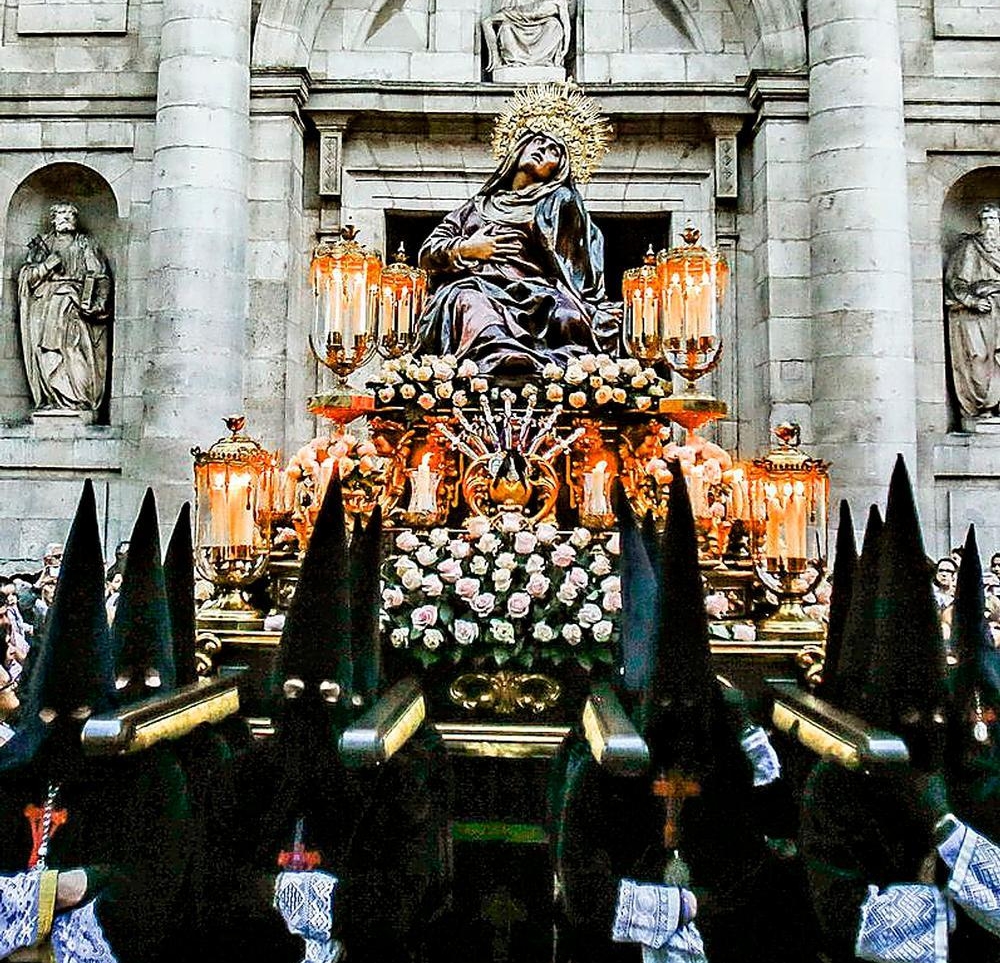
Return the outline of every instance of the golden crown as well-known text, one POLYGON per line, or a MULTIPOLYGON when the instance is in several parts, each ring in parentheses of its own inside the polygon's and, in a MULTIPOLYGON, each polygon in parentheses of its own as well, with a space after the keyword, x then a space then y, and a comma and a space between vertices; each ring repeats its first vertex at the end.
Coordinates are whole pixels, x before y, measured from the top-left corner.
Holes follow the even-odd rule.
POLYGON ((550 134, 566 143, 572 175, 580 182, 587 182, 608 150, 613 130, 607 118, 602 115, 596 102, 587 97, 574 82, 550 83, 519 89, 501 111, 496 121, 492 137, 492 152, 497 159, 502 159, 522 135, 529 131, 550 134))

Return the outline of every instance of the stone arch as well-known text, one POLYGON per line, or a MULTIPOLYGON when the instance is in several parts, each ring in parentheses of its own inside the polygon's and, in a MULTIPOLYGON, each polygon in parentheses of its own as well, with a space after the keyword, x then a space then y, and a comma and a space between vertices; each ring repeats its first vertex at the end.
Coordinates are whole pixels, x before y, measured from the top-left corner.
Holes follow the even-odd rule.
POLYGON ((804 69, 807 65, 806 33, 801 0, 730 0, 732 8, 742 26, 746 51, 752 69, 770 71, 786 71, 804 69))
POLYGON ((958 177, 947 190, 942 204, 940 229, 942 254, 945 259, 962 235, 978 230, 977 210, 983 202, 1000 202, 1000 166, 985 166, 975 168, 958 177))
POLYGON ((632 51, 666 51, 684 49, 705 49, 705 43, 696 17, 691 10, 689 0, 626 0, 626 12, 630 22, 630 43, 632 51), (645 37, 646 31, 636 31, 637 21, 646 20, 648 26, 653 26, 652 37, 645 37))
MULTIPOLYGON (((41 165, 24 177, 12 192, 6 208, 3 261, 3 291, 4 317, 13 322, 0 326, 0 384, 8 386, 0 400, 0 416, 5 420, 23 420, 31 413, 32 404, 23 365, 17 297, 17 276, 31 238, 48 230, 48 209, 51 204, 63 200, 73 203, 80 209, 80 228, 93 236, 109 261, 112 277, 118 279, 122 273, 122 260, 126 245, 125 223, 121 216, 120 200, 111 184, 93 168, 80 163, 58 162, 41 165)), ((98 421, 106 422, 111 390, 107 390, 98 421)), ((109 344, 109 384, 113 345, 109 344)))

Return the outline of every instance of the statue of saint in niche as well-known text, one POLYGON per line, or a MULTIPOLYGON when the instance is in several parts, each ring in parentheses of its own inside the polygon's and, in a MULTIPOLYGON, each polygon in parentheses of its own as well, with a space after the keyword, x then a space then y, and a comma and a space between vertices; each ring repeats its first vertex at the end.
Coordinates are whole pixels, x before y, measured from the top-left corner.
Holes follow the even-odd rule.
POLYGON ((18 273, 18 298, 24 359, 30 389, 36 409, 56 409, 97 411, 103 399, 108 363, 108 328, 110 320, 112 283, 106 258, 91 237, 78 229, 79 212, 75 204, 60 202, 50 206, 51 231, 31 239, 26 260, 18 273))
POLYGON ((945 273, 945 289, 948 318, 952 373, 956 392, 963 414, 970 417, 1000 415, 1000 205, 988 202, 979 209, 980 231, 961 239, 948 260, 945 273))
POLYGON ((488 53, 487 70, 491 72, 500 67, 547 67, 562 68, 569 50, 570 38, 570 14, 567 0, 496 0, 493 13, 481 22, 488 53))
POLYGON ((474 360, 483 372, 534 374, 551 361, 566 364, 573 356, 603 352, 616 357, 621 353, 621 304, 606 301, 603 275, 604 245, 602 233, 592 222, 574 180, 586 180, 607 147, 610 128, 593 103, 571 85, 548 85, 520 91, 498 120, 492 146, 501 163, 478 193, 443 220, 422 246, 419 263, 428 271, 432 295, 419 321, 419 352, 474 360))

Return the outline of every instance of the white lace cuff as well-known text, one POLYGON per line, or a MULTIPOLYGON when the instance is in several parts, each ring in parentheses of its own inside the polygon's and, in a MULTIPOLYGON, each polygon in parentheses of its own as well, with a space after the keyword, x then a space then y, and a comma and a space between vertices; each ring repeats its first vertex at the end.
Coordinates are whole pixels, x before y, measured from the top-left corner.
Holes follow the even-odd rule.
POLYGON ((948 838, 939 848, 940 855, 951 867, 952 871, 948 883, 948 890, 955 902, 962 906, 966 913, 980 925, 994 934, 1000 936, 1000 848, 971 828, 959 823, 948 838))
POLYGON ((665 944, 658 950, 643 945, 643 963, 707 963, 701 936, 694 923, 692 922, 681 927, 673 933, 665 944))
POLYGON ((656 949, 661 948, 678 928, 680 915, 680 891, 678 887, 658 884, 641 884, 629 879, 622 879, 620 883, 612 936, 613 941, 637 943, 656 949))
POLYGON ((96 914, 95 902, 91 901, 83 906, 57 917, 53 925, 51 937, 56 963, 118 963, 108 943, 96 914))
POLYGON ((755 787, 766 786, 780 778, 781 770, 779 759, 764 730, 758 726, 754 726, 741 740, 741 745, 745 754, 753 766, 753 783, 755 787))
POLYGON ((4 958, 17 949, 29 946, 35 941, 38 929, 41 872, 30 872, 0 877, 0 959, 4 958))
POLYGON ((883 963, 948 963, 948 910, 943 896, 935 886, 907 884, 890 886, 880 893, 876 886, 869 887, 869 894, 861 909, 861 924, 856 945, 856 955, 861 959, 883 963))
POLYGON ((304 871, 300 872, 283 872, 278 875, 275 887, 274 906, 281 914, 290 932, 311 942, 330 943, 333 922, 333 894, 338 878, 320 871, 304 871))

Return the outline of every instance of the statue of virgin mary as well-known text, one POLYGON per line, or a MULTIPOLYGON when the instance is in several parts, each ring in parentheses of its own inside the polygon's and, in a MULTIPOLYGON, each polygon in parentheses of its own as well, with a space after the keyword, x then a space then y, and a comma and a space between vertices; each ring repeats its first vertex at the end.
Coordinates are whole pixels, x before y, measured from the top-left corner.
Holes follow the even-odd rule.
POLYGON ((484 373, 534 374, 551 360, 565 365, 571 358, 589 353, 622 354, 620 306, 606 300, 603 273, 604 237, 591 220, 574 180, 574 153, 581 171, 588 175, 597 152, 583 153, 584 142, 574 129, 535 116, 516 131, 495 171, 476 195, 444 219, 420 250, 420 265, 428 272, 432 294, 419 322, 419 352, 454 355, 460 360, 473 359, 484 373))

